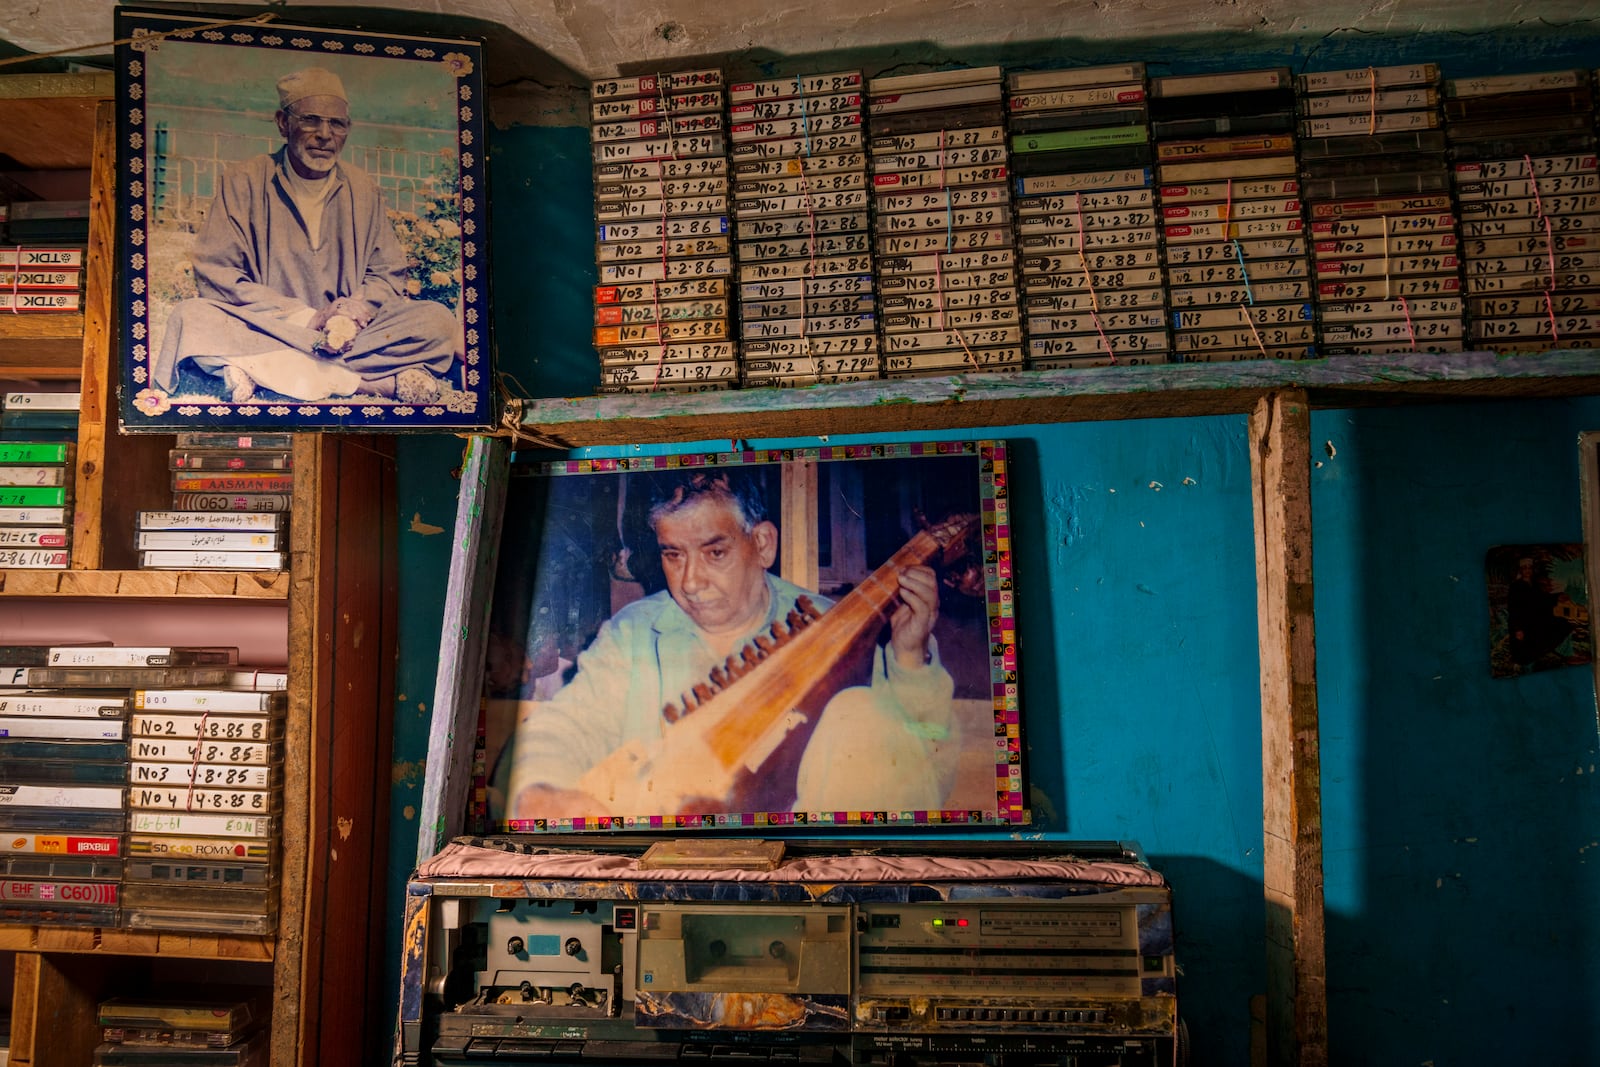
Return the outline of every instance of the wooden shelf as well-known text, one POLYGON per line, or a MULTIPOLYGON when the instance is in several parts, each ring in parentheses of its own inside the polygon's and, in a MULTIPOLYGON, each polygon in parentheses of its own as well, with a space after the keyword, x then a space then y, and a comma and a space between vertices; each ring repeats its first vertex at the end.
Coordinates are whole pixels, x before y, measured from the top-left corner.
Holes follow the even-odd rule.
POLYGON ((287 600, 290 582, 288 572, 178 571, 144 570, 25 570, 0 570, 0 596, 160 599, 173 598, 287 600))
POLYGON ((0 124, 0 153, 15 159, 22 169, 35 170, 81 169, 90 166, 97 102, 114 97, 114 76, 109 72, 94 73, 18 74, 0 76, 0 101, 4 104, 5 121, 0 124))
POLYGON ((557 448, 659 442, 735 440, 889 432, 898 433, 1061 422, 1248 413, 1265 394, 1287 389, 1303 389, 1315 407, 1355 407, 1438 400, 1580 396, 1600 393, 1600 350, 1510 356, 1482 353, 1340 357, 1319 360, 1146 365, 878 381, 791 389, 758 389, 696 394, 631 394, 513 402, 512 417, 537 443, 557 448))
POLYGON ((0 312, 0 378, 59 380, 76 380, 82 372, 84 316, 77 312, 18 314, 0 312))
POLYGON ((217 959, 269 962, 274 958, 274 937, 267 935, 209 935, 186 932, 80 928, 49 926, 0 926, 0 951, 71 953, 87 953, 193 959, 217 959))

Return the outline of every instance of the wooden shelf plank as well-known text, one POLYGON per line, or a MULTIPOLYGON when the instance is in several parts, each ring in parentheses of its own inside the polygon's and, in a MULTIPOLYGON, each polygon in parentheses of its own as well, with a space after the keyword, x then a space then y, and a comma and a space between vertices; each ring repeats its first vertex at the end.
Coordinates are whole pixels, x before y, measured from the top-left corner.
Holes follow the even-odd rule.
POLYGON ((23 170, 79 169, 88 167, 97 102, 114 97, 114 76, 110 72, 56 74, 25 74, 0 76, 0 98, 5 104, 6 121, 0 125, 0 153, 15 159, 23 170))
POLYGON ((0 949, 21 952, 147 956, 192 959, 218 959, 269 962, 275 957, 275 937, 268 935, 222 935, 185 932, 43 926, 0 925, 0 949))
POLYGON ((1428 400, 1582 396, 1600 393, 1600 351, 1560 351, 1533 355, 1501 356, 1493 353, 1363 356, 1301 361, 1258 361, 1222 364, 1166 364, 876 381, 792 389, 759 389, 693 394, 621 395, 514 401, 511 415, 524 432, 552 447, 749 439, 885 432, 897 433, 1060 422, 1247 413, 1268 392, 1303 388, 1314 407, 1370 406, 1428 400))
POLYGON ((289 578, 286 572, 179 571, 133 570, 0 570, 0 596, 163 599, 170 598, 283 600, 288 596, 289 578))

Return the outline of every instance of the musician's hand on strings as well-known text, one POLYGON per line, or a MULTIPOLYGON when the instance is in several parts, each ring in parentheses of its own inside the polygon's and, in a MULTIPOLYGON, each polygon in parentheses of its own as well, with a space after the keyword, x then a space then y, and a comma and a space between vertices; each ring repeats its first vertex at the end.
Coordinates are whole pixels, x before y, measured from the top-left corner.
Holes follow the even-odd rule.
POLYGON ((899 601, 890 618, 891 630, 890 644, 901 666, 911 668, 923 666, 927 662, 929 638, 938 615, 938 584, 934 571, 928 566, 912 566, 899 573, 899 601))

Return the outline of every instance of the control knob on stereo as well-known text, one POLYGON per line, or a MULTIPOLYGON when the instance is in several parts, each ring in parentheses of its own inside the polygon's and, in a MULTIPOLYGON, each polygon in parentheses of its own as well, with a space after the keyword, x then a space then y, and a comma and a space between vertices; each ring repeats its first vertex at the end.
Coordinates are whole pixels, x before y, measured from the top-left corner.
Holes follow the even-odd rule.
POLYGON ((523 938, 519 936, 513 936, 508 939, 506 950, 509 955, 516 956, 522 954, 525 949, 525 942, 523 938))
POLYGON ((565 953, 570 956, 578 956, 583 950, 582 942, 576 937, 568 937, 563 944, 563 948, 565 953))

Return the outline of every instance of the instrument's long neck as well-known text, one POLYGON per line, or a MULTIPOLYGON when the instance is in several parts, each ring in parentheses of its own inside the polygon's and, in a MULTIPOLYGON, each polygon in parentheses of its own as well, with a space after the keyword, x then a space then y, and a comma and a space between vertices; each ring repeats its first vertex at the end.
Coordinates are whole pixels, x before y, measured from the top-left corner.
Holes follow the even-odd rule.
POLYGON ((805 704, 817 688, 827 681, 834 664, 851 653, 860 637, 880 624, 897 599, 901 570, 925 563, 941 550, 939 540, 923 530, 820 617, 803 597, 800 612, 791 612, 785 624, 774 624, 772 636, 761 635, 739 655, 729 658, 730 670, 743 671, 694 710, 706 744, 724 771, 734 772, 776 724, 792 710, 805 704))

